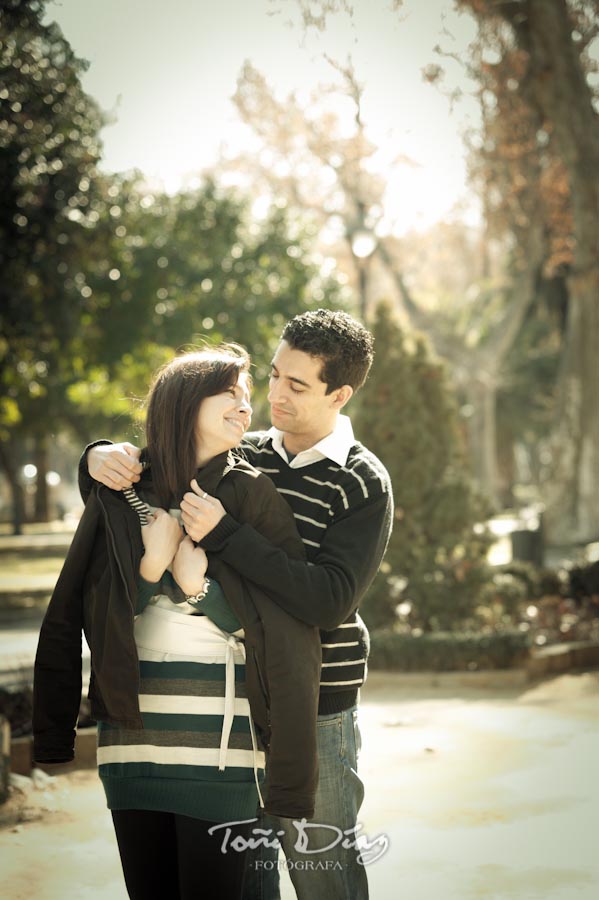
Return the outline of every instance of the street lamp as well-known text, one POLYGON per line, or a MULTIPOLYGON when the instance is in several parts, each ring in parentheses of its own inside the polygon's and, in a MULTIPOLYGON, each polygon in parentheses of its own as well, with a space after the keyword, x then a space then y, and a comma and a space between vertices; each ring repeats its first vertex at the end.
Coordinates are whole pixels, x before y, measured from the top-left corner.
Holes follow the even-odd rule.
POLYGON ((358 274, 360 314, 363 322, 366 320, 367 302, 367 272, 369 260, 376 247, 377 242, 374 233, 363 227, 358 227, 350 233, 349 238, 351 250, 356 266, 358 274))

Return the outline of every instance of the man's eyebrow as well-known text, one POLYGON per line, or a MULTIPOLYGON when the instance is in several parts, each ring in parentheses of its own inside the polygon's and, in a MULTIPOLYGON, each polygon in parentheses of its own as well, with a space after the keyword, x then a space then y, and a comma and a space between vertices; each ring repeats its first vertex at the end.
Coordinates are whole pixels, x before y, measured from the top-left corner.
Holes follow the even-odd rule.
MULTIPOLYGON (((292 382, 303 386, 307 388, 311 388, 310 384, 296 377, 292 376, 285 376, 288 380, 292 382)), ((273 370, 279 372, 274 362, 271 362, 271 367, 273 370)))

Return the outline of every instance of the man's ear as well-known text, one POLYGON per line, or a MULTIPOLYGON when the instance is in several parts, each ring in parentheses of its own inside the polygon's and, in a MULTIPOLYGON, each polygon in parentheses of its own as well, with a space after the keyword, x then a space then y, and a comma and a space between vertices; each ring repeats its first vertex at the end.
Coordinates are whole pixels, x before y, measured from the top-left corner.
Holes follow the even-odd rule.
POLYGON ((349 385, 344 385, 335 391, 333 404, 335 409, 338 410, 342 409, 350 399, 353 394, 353 388, 349 385))

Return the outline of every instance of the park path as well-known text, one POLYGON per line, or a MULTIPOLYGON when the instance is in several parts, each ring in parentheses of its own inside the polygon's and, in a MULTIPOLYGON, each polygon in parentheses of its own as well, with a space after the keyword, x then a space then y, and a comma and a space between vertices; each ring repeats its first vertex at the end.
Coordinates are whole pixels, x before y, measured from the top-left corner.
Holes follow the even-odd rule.
MULTIPOLYGON (((361 721, 364 742, 359 766, 368 790, 360 821, 369 840, 384 834, 391 844, 387 853, 369 867, 371 900, 597 900, 599 882, 599 864, 595 841, 599 822, 599 780, 596 776, 596 762, 599 757, 599 672, 566 675, 532 686, 496 682, 484 688, 460 677, 409 676, 372 671, 363 693, 361 721)), ((24 802, 34 820, 0 830, 0 862, 2 897, 10 900, 126 900, 110 820, 95 772, 77 771, 41 783, 24 802)), ((282 900, 292 900, 294 894, 286 881, 282 900)))

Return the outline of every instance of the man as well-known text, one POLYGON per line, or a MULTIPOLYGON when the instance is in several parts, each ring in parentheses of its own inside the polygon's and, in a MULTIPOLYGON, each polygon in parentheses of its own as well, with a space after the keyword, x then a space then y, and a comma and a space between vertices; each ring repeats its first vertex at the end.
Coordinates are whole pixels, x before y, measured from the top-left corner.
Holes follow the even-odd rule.
MULTIPOLYGON (((271 830, 270 841, 279 836, 298 900, 363 900, 368 897, 366 872, 355 845, 358 836, 357 817, 365 791, 356 771, 360 740, 357 722, 357 696, 365 678, 368 636, 356 608, 379 568, 391 532, 393 505, 389 476, 380 461, 354 438, 350 420, 340 412, 365 381, 373 358, 373 337, 361 324, 342 311, 317 310, 296 316, 286 326, 272 362, 269 396, 273 426, 270 431, 248 434, 241 445, 248 460, 271 478, 291 507, 307 551, 308 563, 290 559, 249 526, 241 525, 196 483, 180 504, 186 532, 210 554, 215 554, 244 577, 263 587, 275 602, 297 618, 320 627, 323 654, 318 723, 318 749, 320 776, 315 815, 306 828, 287 819, 263 819, 257 826, 271 830)), ((88 473, 108 486, 120 490, 138 479, 137 449, 125 444, 93 447, 88 452, 88 473)), ((252 856, 245 895, 248 900, 275 900, 279 897, 278 872, 271 852, 252 856)))

